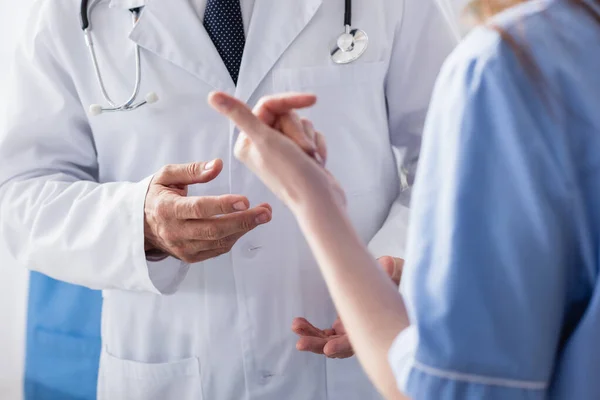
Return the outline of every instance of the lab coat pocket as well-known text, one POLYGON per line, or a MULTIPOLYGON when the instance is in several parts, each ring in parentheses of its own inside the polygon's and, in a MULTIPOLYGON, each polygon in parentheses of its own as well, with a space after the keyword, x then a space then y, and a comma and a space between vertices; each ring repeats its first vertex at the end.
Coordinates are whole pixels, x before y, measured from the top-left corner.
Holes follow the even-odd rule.
POLYGON ((318 96, 318 104, 314 107, 300 111, 301 115, 311 120, 315 126, 326 138, 328 149, 328 167, 348 193, 364 192, 376 186, 385 186, 389 183, 383 180, 385 172, 394 168, 390 140, 385 93, 386 62, 372 62, 337 66, 331 65, 316 67, 273 70, 274 92, 309 92, 318 96))
POLYGON ((286 69, 278 69, 273 71, 273 80, 275 91, 307 90, 320 87, 335 86, 341 86, 349 88, 354 88, 358 85, 380 81, 383 86, 386 69, 386 63, 382 61, 380 62, 364 63, 359 63, 344 65, 333 65, 314 67, 286 69))
POLYGON ((121 359, 110 355, 107 351, 103 350, 100 363, 100 377, 98 385, 98 400, 164 400, 168 399, 187 400, 202 400, 202 390, 199 361, 196 357, 168 363, 144 363, 121 359))

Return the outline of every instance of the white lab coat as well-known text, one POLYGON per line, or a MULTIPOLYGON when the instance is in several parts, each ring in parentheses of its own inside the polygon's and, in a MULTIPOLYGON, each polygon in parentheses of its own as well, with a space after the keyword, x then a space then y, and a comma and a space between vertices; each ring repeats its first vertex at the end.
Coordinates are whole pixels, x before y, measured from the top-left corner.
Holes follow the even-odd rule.
POLYGON ((437 71, 456 40, 432 0, 354 0, 354 25, 368 32, 371 47, 359 61, 345 66, 334 65, 329 59, 329 45, 342 31, 344 0, 256 0, 237 89, 188 0, 149 0, 137 26, 132 31, 127 7, 144 4, 144 0, 113 0, 97 7, 93 14, 94 38, 108 89, 121 100, 127 97, 134 81, 132 40, 142 46, 143 78, 141 94, 155 90, 162 100, 136 111, 88 117, 87 106, 102 99, 77 18, 78 0, 38 0, 24 43, 19 49, 10 97, 8 121, 0 140, 0 233, 14 257, 25 266, 61 280, 103 290, 103 350, 98 392, 100 399, 315 400, 364 400, 378 397, 355 359, 341 361, 297 352, 290 326, 294 317, 303 316, 325 328, 337 317, 319 270, 290 212, 247 170, 231 156, 237 133, 227 120, 206 106, 207 93, 218 88, 253 104, 265 94, 294 90, 314 92, 320 97, 318 105, 305 113, 327 137, 330 153, 329 166, 347 191, 351 218, 364 241, 371 242, 374 254, 402 256, 406 213, 391 144, 400 148, 406 170, 413 174, 423 121, 437 71), (273 207, 274 221, 241 238, 230 254, 191 266, 171 258, 156 264, 145 261, 143 205, 151 175, 166 164, 218 158, 224 159, 225 171, 212 183, 190 187, 190 195, 245 194, 255 204, 268 201, 273 207))

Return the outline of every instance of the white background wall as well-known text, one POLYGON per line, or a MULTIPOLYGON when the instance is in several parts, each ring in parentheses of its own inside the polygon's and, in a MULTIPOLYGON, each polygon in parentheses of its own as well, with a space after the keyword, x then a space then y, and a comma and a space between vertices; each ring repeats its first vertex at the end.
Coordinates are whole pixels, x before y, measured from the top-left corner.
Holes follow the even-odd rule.
MULTIPOLYGON (((0 246, 0 399, 7 400, 18 400, 22 398, 21 391, 23 366, 24 362, 24 345, 27 283, 28 273, 22 268, 17 267, 13 261, 9 260, 4 249, 0 246)), ((17 40, 25 26, 25 19, 33 0, 0 0, 0 110, 4 110, 4 106, 8 100, 2 91, 5 86, 14 47, 17 40)), ((0 127, 4 125, 3 116, 3 111, 0 111, 0 127)))

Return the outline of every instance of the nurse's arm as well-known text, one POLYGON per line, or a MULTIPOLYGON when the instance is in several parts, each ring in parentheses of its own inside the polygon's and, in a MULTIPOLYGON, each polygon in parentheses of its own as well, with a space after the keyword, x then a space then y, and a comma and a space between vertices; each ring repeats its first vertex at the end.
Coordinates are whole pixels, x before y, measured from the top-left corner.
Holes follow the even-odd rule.
POLYGON ((389 399, 402 399, 387 359, 387 353, 393 341, 399 332, 408 326, 408 318, 396 285, 374 259, 356 233, 345 211, 344 202, 330 176, 313 157, 308 157, 305 150, 300 150, 289 129, 284 130, 285 136, 263 123, 240 101, 223 93, 214 93, 209 99, 210 104, 233 121, 242 131, 236 145, 235 155, 260 177, 293 211, 320 265, 336 306, 342 317, 355 350, 366 371, 381 393, 389 399))
POLYGON ((407 238, 409 207, 412 186, 419 156, 422 132, 427 111, 436 78, 444 61, 458 42, 456 33, 458 29, 450 19, 446 18, 438 6, 438 2, 445 3, 451 0, 406 0, 402 19, 396 31, 385 88, 388 111, 390 141, 396 153, 401 172, 400 192, 391 206, 388 216, 379 231, 369 243, 369 248, 376 257, 387 256, 405 258, 405 246, 407 238))
POLYGON ((388 399, 402 399, 387 358, 388 352, 398 333, 408 327, 409 322, 404 303, 397 287, 379 266, 356 233, 344 210, 339 207, 334 199, 328 199, 319 191, 310 191, 307 203, 315 206, 303 207, 304 212, 297 214, 298 220, 310 246, 321 268, 336 307, 344 323, 354 349, 365 370, 380 392, 388 399))

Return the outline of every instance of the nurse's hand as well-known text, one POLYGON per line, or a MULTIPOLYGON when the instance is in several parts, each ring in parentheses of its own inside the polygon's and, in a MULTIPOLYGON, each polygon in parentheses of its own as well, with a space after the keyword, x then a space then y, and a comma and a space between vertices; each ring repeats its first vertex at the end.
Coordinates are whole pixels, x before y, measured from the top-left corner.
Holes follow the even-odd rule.
POLYGON ((327 153, 323 136, 316 132, 309 121, 300 119, 293 110, 314 104, 316 99, 313 95, 295 94, 273 96, 260 102, 253 112, 243 103, 231 96, 224 93, 212 93, 209 97, 209 103, 218 111, 225 115, 239 127, 241 131, 234 149, 234 155, 259 177, 296 215, 300 214, 298 207, 312 207, 327 196, 341 207, 345 207, 345 195, 339 184, 324 167, 326 161, 327 153))
POLYGON ((173 256, 187 263, 201 262, 229 252, 233 246, 242 236, 260 225, 268 223, 272 216, 272 208, 266 203, 250 209, 248 198, 238 195, 227 195, 211 197, 188 197, 188 185, 207 183, 216 178, 224 168, 221 160, 215 160, 207 163, 201 162, 186 164, 165 166, 154 176, 146 196, 145 209, 145 250, 173 256))
MULTIPOLYGON (((297 342, 296 347, 299 351, 310 352, 317 354, 323 354, 329 358, 335 358, 342 359, 351 357, 355 354, 341 319, 336 320, 331 329, 322 330, 317 328, 304 318, 298 318, 293 321, 292 330, 300 337, 297 342)), ((389 257, 383 257, 377 260, 396 285, 400 283, 404 261, 401 259, 389 257)))

